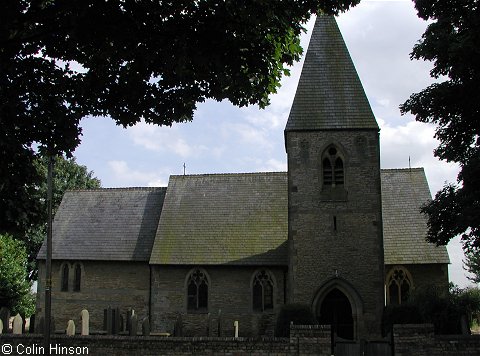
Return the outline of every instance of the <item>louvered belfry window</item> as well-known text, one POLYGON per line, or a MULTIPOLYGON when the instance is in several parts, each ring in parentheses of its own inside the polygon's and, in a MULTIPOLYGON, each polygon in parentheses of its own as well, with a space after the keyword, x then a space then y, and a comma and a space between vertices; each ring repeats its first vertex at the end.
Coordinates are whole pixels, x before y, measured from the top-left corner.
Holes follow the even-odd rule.
POLYGON ((332 186, 332 187, 344 185, 344 165, 343 160, 335 146, 330 146, 324 153, 322 161, 323 181, 323 186, 332 186))

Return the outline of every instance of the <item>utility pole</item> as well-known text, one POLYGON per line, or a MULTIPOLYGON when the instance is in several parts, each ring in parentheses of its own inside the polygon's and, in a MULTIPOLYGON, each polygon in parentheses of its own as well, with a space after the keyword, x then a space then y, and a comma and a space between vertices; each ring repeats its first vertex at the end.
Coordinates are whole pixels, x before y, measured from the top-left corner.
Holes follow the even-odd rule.
POLYGON ((53 171, 53 162, 54 158, 50 152, 48 158, 47 192, 48 221, 47 222, 47 240, 46 263, 45 293, 45 319, 44 342, 44 355, 50 356, 51 313, 51 299, 52 277, 52 270, 51 266, 52 258, 52 197, 53 183, 52 179, 53 171))

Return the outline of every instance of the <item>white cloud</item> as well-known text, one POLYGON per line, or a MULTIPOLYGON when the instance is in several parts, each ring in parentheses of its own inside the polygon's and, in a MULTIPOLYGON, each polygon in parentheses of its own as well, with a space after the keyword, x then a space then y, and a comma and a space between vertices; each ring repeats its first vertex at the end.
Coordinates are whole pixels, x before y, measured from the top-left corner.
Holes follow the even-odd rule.
POLYGON ((172 127, 161 127, 147 124, 142 122, 129 129, 129 134, 135 144, 143 147, 148 150, 159 152, 173 153, 183 158, 194 156, 198 156, 201 152, 207 150, 206 146, 190 144, 184 139, 185 136, 178 130, 176 126, 172 127))
POLYGON ((381 129, 380 135, 381 149, 381 158, 382 168, 403 168, 408 167, 410 157, 410 163, 412 167, 424 167, 432 193, 434 194, 444 185, 445 181, 455 182, 458 171, 458 165, 448 163, 441 161, 433 155, 433 151, 438 145, 438 141, 434 138, 435 128, 433 125, 422 123, 412 120, 405 119, 406 123, 403 125, 394 126, 381 119, 377 119, 381 129))
POLYGON ((153 172, 144 172, 137 170, 131 169, 126 161, 116 160, 106 162, 109 168, 115 182, 115 186, 167 186, 168 182, 168 175, 165 171, 153 172))

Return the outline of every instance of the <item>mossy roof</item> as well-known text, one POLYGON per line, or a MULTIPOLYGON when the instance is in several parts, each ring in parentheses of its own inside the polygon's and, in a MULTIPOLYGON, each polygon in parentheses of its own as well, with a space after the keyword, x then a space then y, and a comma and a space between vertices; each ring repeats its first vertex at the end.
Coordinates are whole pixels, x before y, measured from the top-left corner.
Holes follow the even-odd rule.
POLYGON ((287 177, 286 172, 278 173, 227 174, 171 176, 150 260, 150 264, 194 264, 205 265, 216 264, 239 265, 285 265, 287 260, 287 250, 286 245, 288 226, 287 177))
POLYGON ((286 126, 285 131, 343 129, 379 129, 376 121, 352 60, 334 17, 325 15, 318 15, 313 30, 296 93, 286 126))
POLYGON ((450 263, 446 246, 437 247, 426 241, 427 228, 426 217, 420 213, 420 207, 431 199, 431 195, 423 168, 413 168, 411 169, 390 169, 382 170, 381 178, 382 190, 382 203, 384 246, 384 257, 386 265, 397 264, 415 264, 450 263))
MULTIPOLYGON (((101 189, 70 191, 65 193, 54 219, 52 242, 53 259, 82 260, 131 261, 149 261, 152 247, 165 195, 166 188, 120 188, 118 189, 101 189)), ((46 245, 44 242, 36 258, 41 259, 46 259, 46 245)))
MULTIPOLYGON (((53 259, 88 260, 148 261, 152 264, 211 265, 287 265, 288 209, 287 172, 272 173, 223 174, 171 176, 168 188, 129 188, 70 191, 65 194, 54 220, 53 259)), ((450 263, 446 247, 437 247, 425 241, 427 227, 425 218, 419 211, 420 207, 431 198, 425 174, 422 168, 406 169, 389 169, 381 171, 383 228, 385 264, 415 264, 450 263)), ((42 246, 37 258, 45 259, 45 246, 42 246)))

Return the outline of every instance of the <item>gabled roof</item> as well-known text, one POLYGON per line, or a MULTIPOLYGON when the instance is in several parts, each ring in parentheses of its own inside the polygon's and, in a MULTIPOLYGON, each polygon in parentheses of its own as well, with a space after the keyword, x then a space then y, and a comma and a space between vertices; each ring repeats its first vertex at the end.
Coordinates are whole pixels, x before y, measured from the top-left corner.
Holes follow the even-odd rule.
MULTIPOLYGON (((126 189, 103 189, 72 191, 67 191, 64 196, 54 220, 52 243, 53 259, 80 260, 149 261, 154 238, 162 208, 166 188, 128 188, 126 189)), ((45 242, 38 254, 39 259, 46 259, 46 248, 45 242)))
POLYGON ((316 21, 306 55, 301 75, 285 131, 310 130, 345 129, 379 129, 357 73, 335 19, 334 16, 318 15, 316 21))
POLYGON ((286 172, 276 173, 226 174, 171 176, 150 260, 150 264, 188 264, 209 265, 213 264, 242 265, 287 265, 287 250, 286 245, 288 226, 287 177, 286 172))
POLYGON ((423 168, 413 168, 411 169, 387 169, 381 171, 383 225, 384 239, 384 254, 385 264, 417 264, 440 263, 449 263, 449 257, 445 246, 438 247, 425 241, 427 230, 426 217, 419 212, 420 207, 431 199, 430 191, 423 168))
MULTIPOLYGON (((70 191, 65 194, 54 221, 53 258, 72 260, 141 261, 153 264, 206 265, 287 265, 288 209, 287 172, 272 173, 226 174, 171 176, 168 188, 137 188, 70 191)), ((427 228, 425 218, 418 209, 431 198, 423 168, 408 169, 388 169, 381 172, 385 264, 415 264, 450 263, 446 247, 437 247, 425 241, 427 228)), ((45 246, 42 246, 37 258, 45 259, 45 246)))

